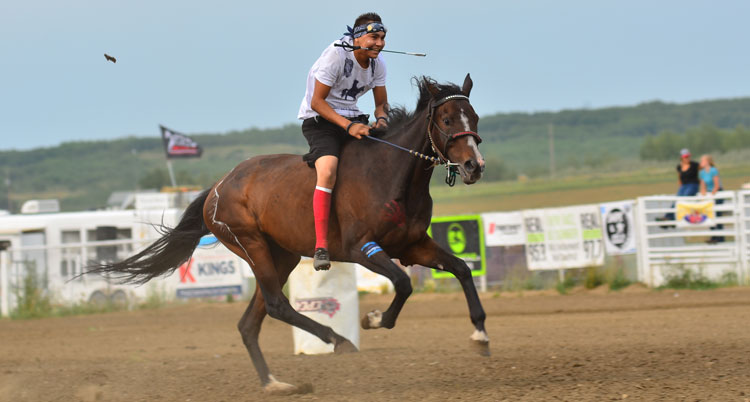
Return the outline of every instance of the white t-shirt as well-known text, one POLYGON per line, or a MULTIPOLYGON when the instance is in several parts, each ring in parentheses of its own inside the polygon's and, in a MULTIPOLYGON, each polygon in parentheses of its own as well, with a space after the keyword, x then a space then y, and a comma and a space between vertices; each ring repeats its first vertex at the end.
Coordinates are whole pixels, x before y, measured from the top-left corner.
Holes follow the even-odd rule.
POLYGON ((333 43, 341 43, 341 39, 334 42, 325 49, 308 73, 306 92, 299 109, 298 118, 305 119, 319 115, 310 106, 316 80, 330 87, 331 90, 326 98, 327 103, 340 115, 346 117, 355 117, 362 114, 356 105, 359 97, 374 87, 385 86, 386 72, 386 66, 380 54, 376 59, 371 59, 369 68, 363 69, 355 58, 353 52, 340 47, 335 47, 333 43))

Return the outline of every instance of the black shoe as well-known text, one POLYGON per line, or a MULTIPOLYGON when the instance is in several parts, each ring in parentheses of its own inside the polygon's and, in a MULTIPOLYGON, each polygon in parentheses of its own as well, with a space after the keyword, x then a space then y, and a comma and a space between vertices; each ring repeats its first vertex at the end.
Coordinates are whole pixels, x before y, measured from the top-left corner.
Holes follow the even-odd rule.
POLYGON ((323 270, 329 270, 330 266, 329 254, 326 248, 317 248, 314 253, 314 259, 313 266, 316 271, 323 270))

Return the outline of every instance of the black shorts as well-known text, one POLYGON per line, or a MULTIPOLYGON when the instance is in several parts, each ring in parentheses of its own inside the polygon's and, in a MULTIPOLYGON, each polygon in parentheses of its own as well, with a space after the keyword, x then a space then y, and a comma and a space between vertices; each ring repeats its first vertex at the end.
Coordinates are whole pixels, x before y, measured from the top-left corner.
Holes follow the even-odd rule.
MULTIPOLYGON (((309 152, 303 156, 303 160, 311 167, 314 167, 315 161, 322 156, 334 156, 339 157, 341 148, 345 142, 353 139, 344 129, 335 124, 328 121, 321 116, 305 119, 302 124, 302 132, 310 147, 309 152)), ((368 123, 369 115, 361 115, 354 118, 348 118, 352 121, 356 121, 364 124, 368 123)))

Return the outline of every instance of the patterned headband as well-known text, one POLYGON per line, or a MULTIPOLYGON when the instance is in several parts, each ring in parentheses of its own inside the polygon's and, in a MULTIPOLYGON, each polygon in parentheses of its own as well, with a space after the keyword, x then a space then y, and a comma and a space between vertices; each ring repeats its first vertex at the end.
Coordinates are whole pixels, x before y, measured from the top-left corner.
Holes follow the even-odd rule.
POLYGON ((369 23, 357 26, 354 29, 347 25, 347 32, 343 35, 349 36, 353 38, 358 38, 367 34, 375 32, 387 32, 386 27, 382 23, 378 22, 369 23))

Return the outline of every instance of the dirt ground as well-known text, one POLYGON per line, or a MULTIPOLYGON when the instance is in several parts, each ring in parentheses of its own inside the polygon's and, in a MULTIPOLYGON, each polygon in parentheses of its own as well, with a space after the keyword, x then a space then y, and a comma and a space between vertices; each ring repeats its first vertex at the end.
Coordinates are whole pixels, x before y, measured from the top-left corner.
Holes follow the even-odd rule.
MULTIPOLYGON (((595 290, 562 296, 553 293, 482 295, 493 356, 483 357, 471 351, 468 339, 472 329, 462 294, 416 294, 408 301, 394 330, 361 331, 361 352, 347 355, 293 356, 291 329, 285 324, 267 318, 261 336, 261 345, 271 368, 279 380, 296 384, 313 383, 314 393, 282 397, 265 396, 235 327, 245 303, 193 303, 154 310, 23 321, 0 321, 0 401, 262 401, 300 400, 517 401, 557 400, 580 401, 631 400, 750 401, 750 288, 737 288, 712 291, 652 291, 632 287, 617 293, 595 290)), ((363 296, 360 312, 386 307, 391 296, 363 296)))

